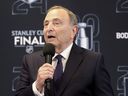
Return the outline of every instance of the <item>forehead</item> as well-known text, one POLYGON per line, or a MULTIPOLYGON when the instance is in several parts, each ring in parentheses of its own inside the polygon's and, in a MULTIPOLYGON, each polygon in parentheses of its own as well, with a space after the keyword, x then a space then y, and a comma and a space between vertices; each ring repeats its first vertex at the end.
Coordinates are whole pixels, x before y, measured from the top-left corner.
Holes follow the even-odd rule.
POLYGON ((69 20, 69 16, 67 12, 68 11, 66 11, 63 9, 52 9, 54 10, 50 10, 47 14, 44 21, 48 20, 52 20, 57 18, 60 19, 65 20, 69 20))

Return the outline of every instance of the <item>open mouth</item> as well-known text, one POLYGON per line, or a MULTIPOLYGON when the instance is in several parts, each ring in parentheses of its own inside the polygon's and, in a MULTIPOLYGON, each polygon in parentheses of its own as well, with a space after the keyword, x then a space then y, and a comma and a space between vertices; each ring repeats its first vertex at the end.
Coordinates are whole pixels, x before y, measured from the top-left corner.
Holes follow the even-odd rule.
POLYGON ((48 39, 55 38, 55 36, 48 36, 48 39))

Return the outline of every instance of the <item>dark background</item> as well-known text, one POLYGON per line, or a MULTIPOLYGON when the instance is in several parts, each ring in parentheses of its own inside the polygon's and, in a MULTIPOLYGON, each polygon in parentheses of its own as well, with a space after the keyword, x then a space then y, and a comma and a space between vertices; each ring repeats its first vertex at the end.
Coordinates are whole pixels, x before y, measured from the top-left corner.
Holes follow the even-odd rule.
MULTIPOLYGON (((0 77, 1 75, 0 84, 0 96, 14 96, 15 89, 14 91, 12 87, 12 86, 16 87, 15 86, 13 82, 17 77, 19 75, 22 58, 24 54, 28 54, 25 51, 25 47, 15 47, 14 44, 14 36, 12 36, 12 30, 42 30, 43 28, 43 20, 46 12, 48 8, 54 5, 61 5, 70 9, 79 17, 79 22, 84 22, 88 25, 92 25, 94 24, 93 28, 93 40, 99 42, 99 52, 101 52, 104 56, 107 67, 112 79, 112 84, 115 94, 115 96, 128 96, 128 90, 125 89, 128 88, 128 43, 127 45, 128 39, 128 35, 126 39, 125 38, 119 39, 116 38, 116 34, 117 32, 128 33, 128 0, 69 0, 37 0, 38 3, 38 1, 42 1, 42 3, 36 4, 35 8, 30 8, 29 4, 26 4, 19 0, 3 0, 0 4, 1 5, 0 10, 0 33, 1 31, 0 39, 1 45, 0 50, 1 48, 0 61, 1 61, 0 68, 0 77), (98 23, 91 22, 91 21, 88 17, 86 21, 81 19, 86 15, 90 16, 91 19, 92 14, 94 15, 92 16, 97 16, 99 20, 98 23), (21 11, 17 11, 18 6, 20 6, 20 4, 24 4, 24 5, 19 8, 22 9, 26 9, 29 11, 25 14, 12 14, 12 10, 16 10, 15 13, 19 13, 21 11), (38 6, 41 8, 37 8, 38 6), (89 23, 88 21, 89 19, 90 21, 89 23), (99 24, 98 28, 97 24, 99 24), (42 10, 41 7, 42 5, 42 10), (13 69, 16 68, 15 70, 13 69)), ((34 51, 41 49, 43 48, 41 47, 34 47, 34 51)))

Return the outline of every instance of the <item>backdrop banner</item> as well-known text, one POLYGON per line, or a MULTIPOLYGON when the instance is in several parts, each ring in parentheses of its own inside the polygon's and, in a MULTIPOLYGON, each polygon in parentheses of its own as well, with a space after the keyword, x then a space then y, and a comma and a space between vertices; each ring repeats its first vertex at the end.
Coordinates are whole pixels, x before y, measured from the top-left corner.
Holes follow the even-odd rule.
POLYGON ((128 96, 128 39, 128 0, 4 0, 0 2, 1 8, 0 21, 1 41, 1 65, 0 63, 1 77, 0 96, 14 96, 15 90, 16 92, 15 86, 20 73, 21 68, 21 64, 23 55, 32 53, 38 50, 42 50, 44 44, 43 31, 43 21, 46 14, 48 8, 54 5, 61 5, 68 8, 74 12, 77 16, 78 20, 79 32, 75 42, 80 46, 96 52, 100 52, 104 55, 105 63, 109 72, 111 76, 112 81, 112 85, 116 96, 128 96))

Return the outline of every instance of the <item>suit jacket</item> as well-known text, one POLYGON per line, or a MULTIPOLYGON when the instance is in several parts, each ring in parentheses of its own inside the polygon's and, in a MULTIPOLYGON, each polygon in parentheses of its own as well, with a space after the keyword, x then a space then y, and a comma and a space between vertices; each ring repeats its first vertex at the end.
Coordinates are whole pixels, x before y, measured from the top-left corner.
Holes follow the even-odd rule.
MULTIPOLYGON (((110 82, 110 77, 107 70, 105 66, 103 57, 101 54, 90 51, 82 48, 74 44, 73 45, 73 46, 70 53, 63 76, 59 91, 58 92, 57 96, 113 96, 113 91, 110 82)), ((17 87, 16 96, 34 96, 34 94, 32 90, 32 84, 35 80, 37 75, 38 68, 43 64, 45 63, 43 53, 42 51, 40 51, 27 55, 25 55, 23 59, 22 69, 19 81, 17 85, 17 87)))

